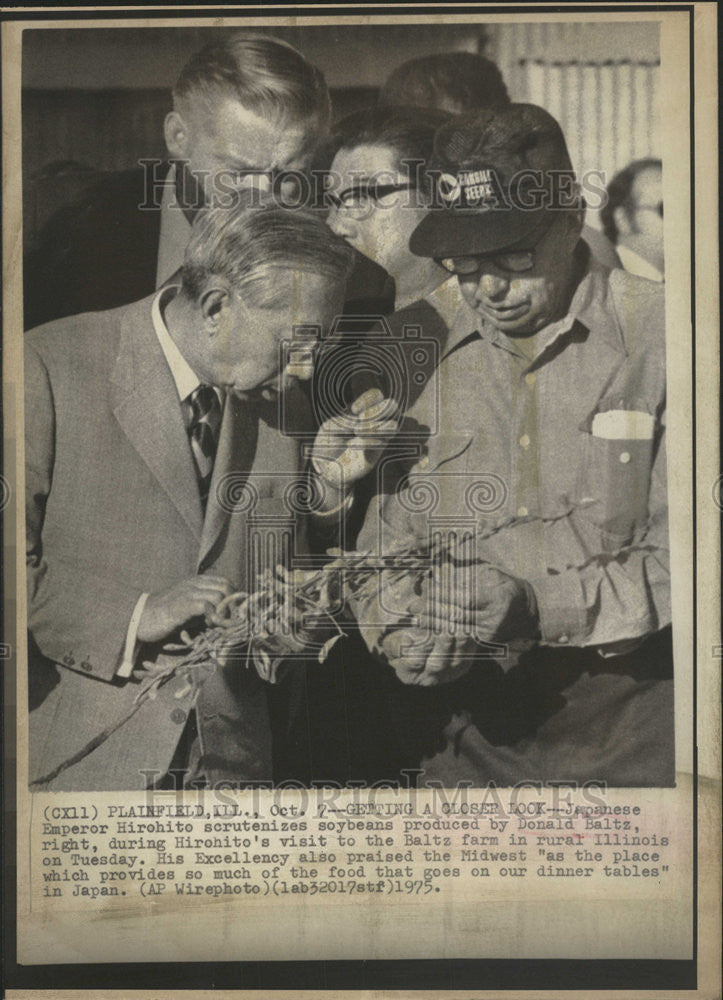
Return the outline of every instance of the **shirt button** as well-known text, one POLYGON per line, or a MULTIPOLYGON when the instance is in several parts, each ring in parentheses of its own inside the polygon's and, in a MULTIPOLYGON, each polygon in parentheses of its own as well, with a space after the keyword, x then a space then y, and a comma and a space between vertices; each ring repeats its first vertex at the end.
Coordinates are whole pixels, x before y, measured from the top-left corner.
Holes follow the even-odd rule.
POLYGON ((186 719, 186 714, 181 708, 175 708, 171 713, 170 717, 172 722, 179 724, 183 723, 186 719))
POLYGON ((629 452, 622 452, 619 457, 620 463, 626 464, 631 461, 631 456, 629 452))
POLYGON ((528 515, 529 511, 528 510, 525 506, 520 506, 517 511, 517 515, 520 517, 524 517, 528 515))
POLYGON ((84 671, 88 672, 92 672, 93 668, 92 664, 86 660, 81 663, 81 666, 84 671))
POLYGON ((536 380, 536 375, 533 373, 529 373, 524 376, 526 384, 531 387, 535 384, 536 380))
POLYGON ((519 439, 519 443, 523 449, 527 449, 530 444, 530 438, 526 433, 519 439))
POLYGON ((569 643, 569 636, 566 635, 562 635, 558 637, 558 642, 562 644, 569 643))
POLYGON ((63 659, 63 663, 68 666, 75 666, 75 661, 74 657, 70 654, 66 654, 63 659))

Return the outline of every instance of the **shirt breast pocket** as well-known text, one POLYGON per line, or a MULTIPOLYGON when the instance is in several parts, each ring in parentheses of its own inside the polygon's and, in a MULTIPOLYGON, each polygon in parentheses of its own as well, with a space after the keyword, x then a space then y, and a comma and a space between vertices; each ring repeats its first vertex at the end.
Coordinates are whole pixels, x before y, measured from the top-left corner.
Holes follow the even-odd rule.
POLYGON ((648 515, 649 492, 654 443, 652 438, 621 438, 611 439, 584 432, 578 496, 582 505, 581 516, 603 533, 604 548, 616 548, 630 542, 636 531, 645 525, 648 515))

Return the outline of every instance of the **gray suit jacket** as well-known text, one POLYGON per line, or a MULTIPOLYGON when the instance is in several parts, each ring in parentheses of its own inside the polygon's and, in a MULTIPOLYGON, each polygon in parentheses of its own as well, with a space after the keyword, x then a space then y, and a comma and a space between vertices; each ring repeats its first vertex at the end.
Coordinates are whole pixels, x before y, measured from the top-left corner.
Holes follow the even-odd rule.
MULTIPOLYGON (((30 715, 30 779, 47 774, 129 710, 139 684, 116 678, 131 615, 141 592, 160 590, 199 571, 223 575, 244 588, 252 583, 249 539, 262 528, 279 542, 295 517, 286 501, 289 484, 299 472, 299 436, 312 428, 304 394, 294 388, 285 400, 285 422, 295 434, 280 433, 276 404, 249 405, 229 396, 226 402, 207 510, 203 517, 194 464, 173 379, 153 330, 150 297, 130 306, 63 319, 30 332, 25 343, 26 437, 26 498, 29 629, 42 658, 31 665, 31 701, 40 702, 30 715), (42 693, 32 690, 40 677, 42 693)), ((205 768, 211 780, 253 781, 271 779, 271 749, 265 686, 252 671, 238 666, 207 680, 196 708, 205 768)), ((56 777, 50 789, 137 789, 167 770, 192 705, 175 678, 98 749, 56 777)), ((139 659, 155 659, 161 650, 145 646, 139 659)), ((298 528, 294 543, 303 547, 303 528, 298 528)))

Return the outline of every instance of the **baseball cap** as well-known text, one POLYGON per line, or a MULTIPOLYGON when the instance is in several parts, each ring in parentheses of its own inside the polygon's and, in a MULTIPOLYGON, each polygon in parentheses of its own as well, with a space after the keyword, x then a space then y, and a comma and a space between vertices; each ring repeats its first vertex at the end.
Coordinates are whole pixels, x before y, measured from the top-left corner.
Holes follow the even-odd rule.
POLYGON ((437 199, 435 204, 413 232, 410 241, 410 250, 417 256, 439 258, 452 256, 492 253, 532 246, 551 224, 559 211, 578 211, 584 206, 576 184, 564 136, 557 121, 542 108, 531 104, 512 104, 459 116, 436 132, 429 172, 435 177, 437 199))

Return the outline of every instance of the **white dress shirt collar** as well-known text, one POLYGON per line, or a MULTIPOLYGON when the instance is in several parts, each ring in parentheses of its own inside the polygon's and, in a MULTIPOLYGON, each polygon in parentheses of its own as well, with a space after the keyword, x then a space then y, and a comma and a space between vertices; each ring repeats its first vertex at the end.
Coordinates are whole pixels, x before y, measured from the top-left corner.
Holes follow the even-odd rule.
POLYGON ((618 244, 616 248, 619 257, 624 269, 630 273, 643 278, 659 283, 664 282, 664 275, 650 262, 628 247, 622 244, 618 244))
POLYGON ((165 286, 155 296, 152 305, 152 322, 160 345, 174 380, 180 401, 183 402, 201 383, 199 378, 183 356, 168 330, 163 317, 162 308, 178 293, 179 286, 165 286))

